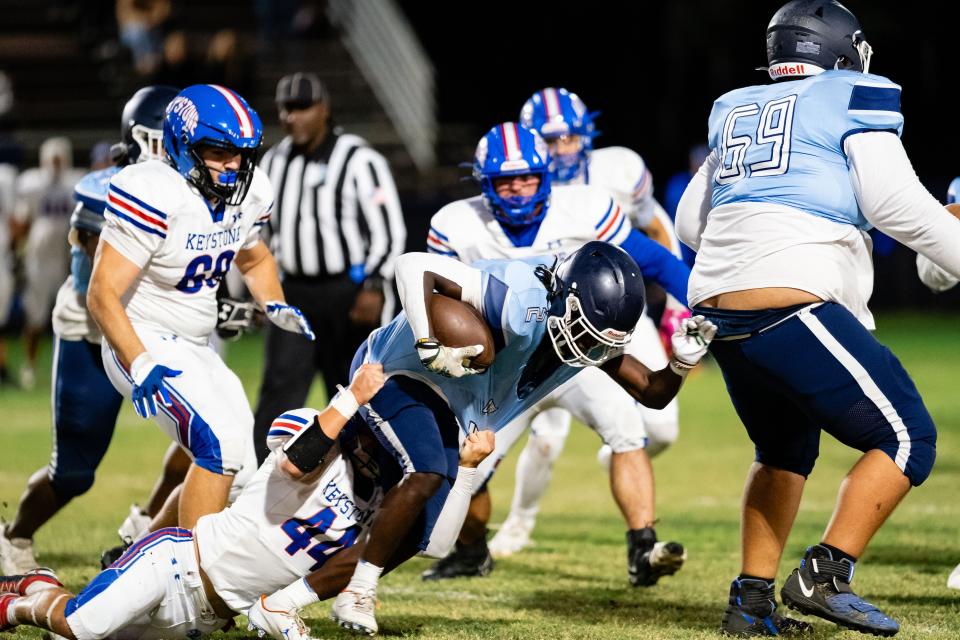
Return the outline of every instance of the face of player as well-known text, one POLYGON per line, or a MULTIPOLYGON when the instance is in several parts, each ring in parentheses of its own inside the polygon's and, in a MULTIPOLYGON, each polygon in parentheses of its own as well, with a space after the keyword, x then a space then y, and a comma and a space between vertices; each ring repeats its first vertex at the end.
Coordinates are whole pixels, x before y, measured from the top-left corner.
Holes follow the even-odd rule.
POLYGON ((507 176, 493 179, 494 190, 498 196, 505 199, 514 198, 530 198, 536 194, 540 184, 540 177, 535 174, 522 174, 524 175, 507 176))
POLYGON ((329 117, 329 107, 325 102, 306 105, 293 103, 281 105, 279 109, 279 117, 285 131, 291 138, 294 145, 312 147, 318 145, 325 138, 327 130, 327 124, 329 117))
POLYGON ((197 151, 207 167, 210 171, 214 184, 219 184, 221 175, 225 173, 238 171, 241 165, 242 159, 239 150, 210 146, 202 146, 197 151))
POLYGON ((555 156, 560 155, 569 155, 579 153, 583 146, 581 136, 577 135, 565 135, 546 140, 550 154, 555 156))

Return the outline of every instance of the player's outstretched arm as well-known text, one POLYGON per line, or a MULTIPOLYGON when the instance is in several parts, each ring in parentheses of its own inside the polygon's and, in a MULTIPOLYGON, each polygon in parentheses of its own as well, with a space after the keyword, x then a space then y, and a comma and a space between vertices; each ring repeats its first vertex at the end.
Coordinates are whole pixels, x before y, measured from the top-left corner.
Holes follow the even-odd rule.
MULTIPOLYGON (((947 290, 957 285, 960 280, 952 275, 922 254, 917 254, 917 264, 918 274, 922 282, 935 293, 939 293, 947 290)), ((945 209, 960 220, 960 203, 952 203, 946 205, 945 209)))
POLYGON ((662 409, 675 397, 686 375, 706 354, 709 345, 716 333, 716 326, 702 316, 695 316, 684 320, 672 337, 673 355, 668 366, 661 370, 654 372, 630 355, 623 355, 610 359, 600 367, 615 380, 640 403, 651 408, 662 409))
POLYGON ((443 295, 464 301, 481 311, 482 272, 451 258, 424 253, 407 253, 398 258, 396 266, 398 292, 415 340, 421 361, 429 370, 448 376, 459 377, 480 372, 462 364, 483 351, 482 345, 453 348, 442 345, 434 336, 428 312, 430 299, 435 291, 443 295))
POLYGON ((322 412, 316 415, 313 424, 299 432, 284 443, 281 450, 285 457, 278 463, 279 468, 289 476, 295 479, 303 479, 322 465, 327 454, 333 446, 341 431, 360 406, 367 403, 383 386, 385 379, 382 365, 376 362, 361 365, 349 387, 341 391, 322 412))
POLYGON ((445 557, 453 548, 468 511, 474 488, 477 481, 477 468, 482 461, 493 452, 495 445, 494 431, 485 430, 471 433, 466 438, 461 449, 457 478, 445 502, 432 532, 427 548, 418 555, 437 559, 445 557))
POLYGON ((286 304, 275 260, 265 243, 261 240, 252 247, 238 251, 236 259, 236 264, 242 275, 247 286, 255 300, 264 310, 271 322, 284 330, 302 334, 310 340, 314 340, 314 334, 309 323, 298 308, 286 304))

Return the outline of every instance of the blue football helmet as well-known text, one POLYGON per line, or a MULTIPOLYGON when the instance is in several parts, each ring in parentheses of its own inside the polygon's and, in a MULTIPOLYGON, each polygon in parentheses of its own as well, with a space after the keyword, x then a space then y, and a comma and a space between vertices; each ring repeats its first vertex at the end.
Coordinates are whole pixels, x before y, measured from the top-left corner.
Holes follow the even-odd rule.
POLYGON ((947 204, 953 204, 958 202, 958 197, 960 197, 960 177, 955 177, 951 182, 948 188, 947 195, 947 204))
POLYGON ((163 131, 166 107, 177 95, 179 90, 171 86, 154 85, 141 88, 128 100, 123 109, 121 117, 121 144, 116 150, 120 152, 115 156, 119 164, 133 163, 152 159, 162 160, 164 154, 163 141, 163 131))
POLYGON ((563 88, 546 88, 532 95, 523 106, 520 116, 520 124, 537 131, 548 143, 559 138, 569 136, 579 136, 580 148, 574 153, 559 154, 555 152, 551 154, 553 164, 551 170, 553 178, 561 183, 567 183, 585 174, 587 169, 589 153, 592 149, 593 138, 599 133, 595 130, 594 119, 598 113, 590 113, 580 98, 575 94, 563 88))
POLYGON ((485 203, 498 221, 511 227, 526 226, 540 221, 545 214, 550 193, 549 155, 545 141, 534 131, 510 121, 495 126, 478 142, 474 158, 473 176, 480 184, 485 203), (539 184, 537 190, 532 196, 503 198, 497 195, 493 182, 498 178, 533 174, 539 176, 539 184))
POLYGON ((780 8, 771 19, 766 32, 766 44, 769 76, 774 80, 815 74, 829 69, 843 69, 868 73, 872 50, 864 36, 859 21, 847 8, 834 0, 792 0, 780 8))
POLYGON ((645 288, 640 268, 631 256, 622 249, 609 243, 592 240, 564 259, 553 269, 550 287, 547 331, 557 356, 566 364, 577 367, 600 365, 629 343, 645 306, 645 288))
POLYGON ((241 96, 227 88, 216 85, 193 85, 180 92, 167 106, 163 129, 163 142, 168 161, 180 174, 206 197, 219 199, 229 206, 239 205, 243 201, 253 177, 257 152, 262 142, 262 124, 258 115, 241 96), (242 158, 239 170, 221 173, 215 182, 198 151, 199 146, 213 146, 238 152, 242 158))

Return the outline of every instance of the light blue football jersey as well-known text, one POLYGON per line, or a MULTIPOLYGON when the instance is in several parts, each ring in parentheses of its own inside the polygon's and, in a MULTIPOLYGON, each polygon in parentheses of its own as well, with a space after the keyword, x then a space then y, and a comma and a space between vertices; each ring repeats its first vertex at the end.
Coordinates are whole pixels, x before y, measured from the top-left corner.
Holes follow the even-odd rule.
POLYGON ((367 361, 381 363, 386 374, 404 374, 422 380, 443 396, 460 422, 461 428, 468 431, 475 425, 480 429, 498 430, 582 369, 563 364, 524 398, 518 397, 518 385, 529 358, 546 334, 547 291, 534 272, 535 267, 548 261, 548 257, 515 260, 479 261, 471 265, 482 271, 482 313, 492 331, 496 348, 496 358, 486 373, 458 378, 447 378, 429 371, 420 362, 412 331, 403 311, 389 324, 373 332, 367 342, 367 361))
POLYGON ((113 166, 86 174, 74 188, 74 196, 76 201, 82 203, 84 207, 92 212, 102 215, 104 210, 107 197, 108 187, 111 178, 120 171, 120 167, 113 166))
POLYGON ((960 196, 960 176, 953 179, 948 188, 947 195, 947 204, 957 203, 960 196))
POLYGON ((787 206, 821 217, 866 229, 870 227, 857 204, 843 148, 847 136, 866 131, 889 131, 902 134, 903 119, 900 109, 901 87, 881 76, 850 71, 831 70, 805 79, 743 88, 729 92, 715 101, 709 120, 709 145, 720 160, 713 184, 712 206, 746 202, 768 202, 787 206))

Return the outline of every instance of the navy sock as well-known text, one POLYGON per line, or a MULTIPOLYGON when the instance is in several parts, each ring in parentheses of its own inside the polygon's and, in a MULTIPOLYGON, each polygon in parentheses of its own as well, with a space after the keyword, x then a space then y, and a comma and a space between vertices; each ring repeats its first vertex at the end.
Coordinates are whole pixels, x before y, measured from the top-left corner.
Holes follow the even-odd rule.
POLYGON ((830 551, 834 560, 839 561, 846 559, 855 564, 857 562, 857 558, 849 554, 838 548, 820 541, 820 545, 830 551))
POLYGON ((765 578, 747 574, 742 573, 738 576, 738 580, 753 580, 766 582, 768 586, 772 586, 776 579, 769 578, 765 578))

